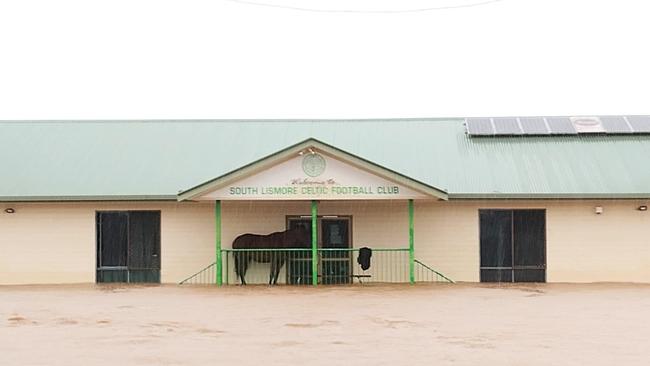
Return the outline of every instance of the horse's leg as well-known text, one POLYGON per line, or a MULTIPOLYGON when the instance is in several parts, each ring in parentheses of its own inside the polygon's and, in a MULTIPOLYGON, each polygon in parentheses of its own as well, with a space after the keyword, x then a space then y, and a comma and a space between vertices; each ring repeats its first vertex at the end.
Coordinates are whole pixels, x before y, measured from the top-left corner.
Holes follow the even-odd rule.
POLYGON ((276 268, 276 261, 274 257, 274 254, 271 254, 270 266, 269 281, 269 285, 271 285, 273 284, 274 276, 276 268))
POLYGON ((278 258, 279 254, 275 253, 271 253, 270 261, 271 265, 270 272, 269 285, 272 285, 277 284, 277 278, 279 270, 278 263, 278 258))
POLYGON ((248 255, 248 253, 242 253, 243 257, 242 266, 242 270, 240 274, 241 282, 242 285, 246 285, 245 277, 249 263, 250 259, 248 255))
POLYGON ((236 254, 235 252, 235 268, 237 275, 240 279, 241 283, 241 285, 246 285, 245 279, 245 275, 247 270, 248 260, 246 253, 241 252, 237 252, 236 254))
POLYGON ((281 257, 277 259, 275 269, 273 283, 275 285, 277 285, 277 283, 280 271, 283 265, 284 265, 285 259, 282 255, 281 257))
POLYGON ((239 274, 241 271, 242 270, 238 267, 240 266, 239 253, 237 252, 234 253, 235 261, 235 273, 236 277, 240 278, 242 276, 239 274))

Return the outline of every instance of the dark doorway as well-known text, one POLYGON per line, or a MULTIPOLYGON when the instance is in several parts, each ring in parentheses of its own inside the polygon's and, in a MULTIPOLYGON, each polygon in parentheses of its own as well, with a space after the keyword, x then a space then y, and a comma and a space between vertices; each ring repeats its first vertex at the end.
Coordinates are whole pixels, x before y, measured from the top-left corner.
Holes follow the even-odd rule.
POLYGON ((97 238, 97 262, 96 281, 99 282, 160 283, 160 211, 112 211, 112 212, 96 212, 97 238))
POLYGON ((351 282, 351 253, 348 249, 350 248, 349 218, 321 218, 321 248, 328 249, 339 249, 341 250, 323 251, 321 257, 321 272, 323 284, 345 284, 351 282))
MULTIPOLYGON (((318 245, 320 249, 319 272, 319 283, 326 284, 346 284, 351 282, 352 268, 352 252, 346 249, 351 248, 351 218, 346 216, 325 216, 318 218, 319 241, 318 245)), ((304 283, 299 280, 304 279, 306 284, 311 284, 311 255, 309 258, 299 259, 289 264, 287 273, 288 277, 288 283, 293 284, 304 283)), ((287 217, 287 228, 294 228, 299 225, 306 225, 311 235, 311 218, 301 217, 287 217)))
POLYGON ((545 210, 479 210, 480 232, 480 282, 546 282, 546 245, 545 210))
MULTIPOLYGON (((286 263, 287 267, 287 283, 294 285, 312 285, 312 251, 299 251, 288 256, 286 263)), ((299 227, 304 227, 309 233, 311 238, 312 232, 311 220, 297 217, 287 219, 287 229, 295 229, 299 227)))

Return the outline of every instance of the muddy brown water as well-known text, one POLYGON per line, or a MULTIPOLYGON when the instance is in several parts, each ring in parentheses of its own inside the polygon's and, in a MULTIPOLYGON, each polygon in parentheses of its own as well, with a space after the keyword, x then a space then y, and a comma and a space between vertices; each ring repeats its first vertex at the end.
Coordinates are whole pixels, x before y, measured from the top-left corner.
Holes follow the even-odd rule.
POLYGON ((210 287, 83 285, 23 286, 0 286, 0 365, 354 365, 650 365, 650 285, 632 284, 565 284, 490 286, 475 284, 436 285, 373 285, 313 288, 253 286, 210 287))

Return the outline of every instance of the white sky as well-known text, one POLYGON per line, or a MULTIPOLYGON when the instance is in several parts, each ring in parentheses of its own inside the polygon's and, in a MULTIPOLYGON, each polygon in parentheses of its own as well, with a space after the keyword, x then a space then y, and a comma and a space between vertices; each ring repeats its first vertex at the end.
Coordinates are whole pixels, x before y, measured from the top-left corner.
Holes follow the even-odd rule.
MULTIPOLYGON (((4 1, 0 0, 0 119, 185 118, 335 118, 542 115, 649 114, 650 57, 649 1, 504 0, 479 6, 408 13, 342 13, 310 12, 245 4, 230 0, 210 0, 4 1)), ((408 0, 380 1, 375 9, 368 1, 284 0, 250 0, 264 3, 325 9, 335 4, 350 5, 346 10, 400 10, 448 5, 456 0, 408 0)), ((468 4, 473 0, 457 0, 457 4, 468 4)))

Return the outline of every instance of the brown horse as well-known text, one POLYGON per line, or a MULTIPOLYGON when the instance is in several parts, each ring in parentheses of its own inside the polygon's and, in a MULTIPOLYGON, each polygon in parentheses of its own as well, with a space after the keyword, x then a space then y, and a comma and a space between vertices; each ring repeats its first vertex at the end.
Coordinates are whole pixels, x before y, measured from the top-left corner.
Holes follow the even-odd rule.
MULTIPOLYGON (((274 249, 297 248, 311 248, 309 231, 303 225, 293 229, 280 232, 275 232, 267 235, 247 234, 240 235, 232 242, 232 249, 274 249)), ((281 268, 285 263, 288 252, 278 251, 234 251, 235 270, 237 275, 240 278, 242 286, 246 284, 245 277, 250 261, 254 261, 262 263, 271 263, 269 285, 273 285, 277 284, 278 276, 281 268)))

